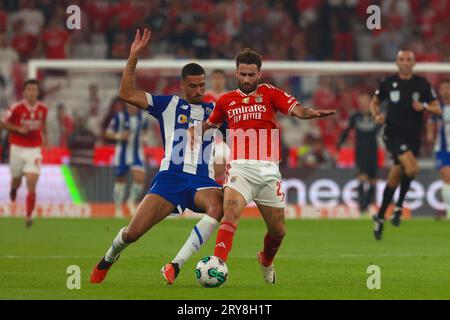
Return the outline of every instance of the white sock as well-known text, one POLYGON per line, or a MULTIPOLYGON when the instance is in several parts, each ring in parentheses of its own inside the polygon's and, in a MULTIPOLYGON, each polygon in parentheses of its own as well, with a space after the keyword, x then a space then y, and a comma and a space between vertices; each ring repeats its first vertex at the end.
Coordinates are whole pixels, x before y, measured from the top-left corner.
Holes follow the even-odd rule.
POLYGON ((128 244, 123 241, 122 236, 123 230, 127 227, 123 227, 125 228, 122 228, 114 239, 112 245, 105 255, 105 260, 108 262, 112 263, 116 261, 119 255, 128 245, 128 244))
POLYGON ((133 182, 131 186, 129 198, 129 201, 131 201, 134 203, 136 203, 138 199, 141 194, 143 188, 143 184, 140 184, 133 182))
POLYGON ((441 189, 443 201, 446 207, 447 217, 448 218, 450 219, 450 184, 447 183, 443 183, 442 190, 441 189))
POLYGON ((125 189, 125 183, 114 182, 113 197, 116 211, 122 211, 122 204, 124 199, 125 189))
POLYGON ((181 269, 184 264, 193 254, 197 252, 200 248, 210 237, 213 232, 216 228, 218 226, 219 222, 213 218, 207 215, 205 215, 196 225, 192 231, 190 235, 181 249, 178 253, 176 257, 171 261, 178 264, 181 269))

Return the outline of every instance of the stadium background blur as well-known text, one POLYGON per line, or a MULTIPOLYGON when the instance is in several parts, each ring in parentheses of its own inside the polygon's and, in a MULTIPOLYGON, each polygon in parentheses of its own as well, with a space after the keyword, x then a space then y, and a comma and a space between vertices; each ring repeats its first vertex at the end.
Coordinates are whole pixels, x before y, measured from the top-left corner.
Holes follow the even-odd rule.
MULTIPOLYGON (((151 44, 142 59, 233 59, 235 53, 243 47, 250 47, 260 52, 265 60, 394 62, 398 47, 407 46, 414 51, 418 62, 450 62, 450 1, 392 0, 377 1, 355 0, 323 0, 273 1, 244 0, 222 1, 161 0, 139 1, 76 1, 28 0, 14 1, 2 0, 0 6, 0 114, 12 103, 21 97, 22 85, 27 76, 27 62, 34 59, 126 59, 136 27, 148 26, 152 31, 151 44), (370 30, 366 29, 367 5, 380 4, 382 15, 382 30, 370 30), (67 17, 66 8, 73 4, 79 5, 82 13, 81 30, 67 30, 65 24, 67 17)), ((39 70, 38 77, 42 82, 43 99, 49 107, 48 127, 49 147, 44 153, 44 164, 68 165, 81 202, 110 202, 113 177, 111 165, 113 144, 104 138, 104 131, 114 112, 125 106, 116 98, 121 69, 110 73, 94 72, 86 74, 63 70, 39 70)), ((338 109, 337 116, 332 119, 299 122, 287 117, 278 118, 282 129, 283 169, 287 178, 295 177, 306 180, 312 175, 317 179, 330 176, 347 181, 353 178, 355 171, 335 169, 353 167, 353 134, 340 152, 336 153, 336 144, 350 114, 357 109, 357 94, 362 92, 372 95, 384 73, 349 75, 306 75, 296 74, 282 75, 265 71, 264 80, 294 94, 303 104, 338 109)), ((165 75, 142 71, 137 73, 137 86, 149 92, 161 94, 180 94, 177 74, 165 75)), ((157 121, 151 121, 151 129, 147 139, 146 155, 150 178, 158 168, 162 153, 157 121)), ((432 146, 424 142, 421 155, 421 167, 430 169, 425 178, 425 185, 437 177, 432 169, 432 146)), ((1 134, 1 162, 7 163, 7 138, 5 130, 1 134)), ((0 201, 7 202, 8 183, 2 181, 0 201)), ((227 72, 228 88, 235 88, 234 72, 227 72)), ((390 162, 380 143, 381 167, 390 162)), ((441 77, 437 74, 425 74, 434 87, 441 77)), ((72 200, 76 203, 74 193, 69 189, 72 200)), ((294 195, 295 203, 301 195, 294 195)), ((50 190, 53 184, 45 184, 50 190)))

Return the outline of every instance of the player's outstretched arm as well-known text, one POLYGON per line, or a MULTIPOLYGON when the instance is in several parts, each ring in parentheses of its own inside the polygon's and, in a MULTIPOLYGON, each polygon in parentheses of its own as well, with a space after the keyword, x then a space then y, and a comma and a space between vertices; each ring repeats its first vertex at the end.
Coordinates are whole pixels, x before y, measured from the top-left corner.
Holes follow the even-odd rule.
POLYGON ((299 119, 309 119, 320 118, 330 116, 335 114, 337 110, 319 110, 311 108, 304 108, 299 105, 295 107, 294 107, 291 113, 291 116, 293 116, 299 119))
POLYGON ((135 39, 131 47, 129 57, 125 68, 123 72, 121 82, 120 84, 119 97, 123 100, 132 105, 142 109, 146 109, 148 105, 147 97, 145 92, 140 90, 136 90, 134 86, 134 75, 138 58, 150 41, 151 33, 148 29, 144 29, 142 37, 139 28, 136 32, 135 39))

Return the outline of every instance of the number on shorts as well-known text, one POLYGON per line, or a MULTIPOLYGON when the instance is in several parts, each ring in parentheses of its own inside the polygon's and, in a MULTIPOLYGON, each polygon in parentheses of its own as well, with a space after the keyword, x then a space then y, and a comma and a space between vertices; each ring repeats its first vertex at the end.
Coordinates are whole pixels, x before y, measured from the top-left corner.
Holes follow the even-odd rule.
POLYGON ((277 196, 281 197, 281 201, 284 201, 284 196, 285 196, 284 192, 281 192, 281 183, 279 180, 277 183, 277 196))

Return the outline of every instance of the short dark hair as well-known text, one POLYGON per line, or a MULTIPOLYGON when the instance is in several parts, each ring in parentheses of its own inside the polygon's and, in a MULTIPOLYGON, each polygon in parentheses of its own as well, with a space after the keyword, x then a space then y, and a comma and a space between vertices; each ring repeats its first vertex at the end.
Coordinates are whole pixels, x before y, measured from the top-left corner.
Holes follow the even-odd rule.
POLYGON ((262 59, 260 54, 259 54, 255 51, 249 48, 245 48, 237 54, 235 58, 236 62, 236 67, 238 68, 240 64, 254 64, 258 67, 258 72, 261 68, 262 64, 262 59))
POLYGON ((29 79, 25 81, 22 88, 23 88, 24 91, 25 89, 28 85, 37 85, 39 89, 39 81, 35 79, 29 79))
POLYGON ((450 78, 444 78, 440 80, 438 84, 438 86, 442 85, 443 84, 450 84, 450 78))
POLYGON ((196 63, 188 63, 190 64, 186 64, 182 69, 181 74, 181 78, 184 79, 189 76, 204 75, 206 75, 205 71, 203 67, 196 63))

